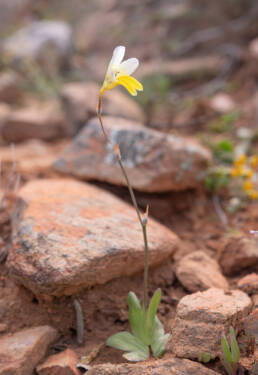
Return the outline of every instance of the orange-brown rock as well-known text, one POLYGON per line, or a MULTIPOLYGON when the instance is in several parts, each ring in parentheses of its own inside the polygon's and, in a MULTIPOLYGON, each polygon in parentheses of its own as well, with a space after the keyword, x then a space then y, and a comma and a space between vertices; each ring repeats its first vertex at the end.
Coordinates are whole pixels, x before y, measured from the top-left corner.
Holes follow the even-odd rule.
POLYGON ((210 101, 210 107, 215 111, 219 113, 227 113, 233 111, 235 108, 236 107, 234 102, 230 95, 229 95, 225 93, 217 93, 210 101))
POLYGON ((136 77, 140 79, 145 76, 151 76, 161 74, 168 76, 186 76, 192 74, 196 74, 199 72, 216 75, 220 70, 225 63, 225 59, 220 56, 216 55, 212 55, 208 56, 184 58, 172 61, 173 60, 164 60, 166 61, 157 60, 143 63, 140 68, 135 73, 136 77))
POLYGON ((36 370, 39 375, 80 375, 81 373, 76 366, 79 361, 78 357, 74 351, 70 349, 66 349, 66 350, 60 353, 51 356, 46 359, 43 364, 39 365, 36 370))
POLYGON ((186 359, 172 358, 171 359, 150 361, 148 362, 129 364, 125 363, 119 364, 109 364, 97 365, 95 366, 87 372, 87 375, 153 375, 208 375, 218 375, 218 373, 212 370, 207 368, 203 365, 186 359))
POLYGON ((64 115, 63 115, 59 106, 55 101, 38 105, 29 105, 23 108, 17 109, 10 112, 2 128, 2 136, 5 141, 10 142, 20 142, 29 139, 35 139, 50 140, 65 136, 67 132, 67 127, 64 115))
POLYGON ((0 338, 0 375, 32 375, 37 364, 43 359, 50 344, 56 340, 58 336, 57 332, 54 328, 47 326, 39 326, 41 327, 28 328, 12 334, 8 334, 0 338))
POLYGON ((233 275, 245 269, 249 269, 253 271, 258 271, 258 243, 256 238, 250 238, 241 235, 230 238, 228 242, 222 251, 220 257, 219 262, 223 270, 223 273, 227 275, 233 275))
MULTIPOLYGON (((14 245, 9 254, 7 264, 11 273, 17 281, 30 289, 36 294, 61 295, 70 295, 85 287, 104 283, 122 275, 130 275, 143 269, 144 257, 142 232, 134 209, 111 194, 91 185, 70 179, 44 179, 31 181, 21 189, 18 195, 19 202, 14 217, 15 238, 14 245)), ((150 265, 159 264, 176 250, 178 239, 172 232, 151 218, 148 223, 149 249, 149 257, 150 265)))
MULTIPOLYGON (((182 190, 195 187, 200 184, 203 177, 203 171, 210 157, 209 151, 192 140, 162 133, 143 126, 139 123, 120 118, 108 117, 103 117, 104 126, 114 146, 119 144, 124 166, 127 170, 132 186, 138 190, 148 192, 163 192, 173 190, 182 190)), ((89 122, 62 153, 53 166, 59 171, 87 180, 99 180, 118 185, 125 185, 125 181, 113 152, 113 146, 107 141, 103 135, 98 119, 94 118, 89 122)))
POLYGON ((254 308, 258 308, 258 292, 256 295, 255 293, 252 297, 253 304, 254 308))
POLYGON ((237 290, 226 292, 223 289, 211 288, 203 292, 199 292, 183 297, 180 301, 177 307, 176 317, 173 323, 172 330, 172 347, 175 354, 179 357, 197 359, 200 353, 209 353, 212 359, 219 356, 221 349, 221 335, 229 332, 229 327, 233 326, 237 334, 240 327, 239 322, 242 317, 248 315, 252 305, 251 299, 244 292, 237 290))
POLYGON ((52 143, 43 141, 36 139, 31 139, 17 144, 13 147, 7 146, 1 148, 1 155, 2 167, 7 171, 11 169, 15 160, 15 171, 20 174, 27 179, 28 175, 30 180, 33 177, 41 176, 45 174, 50 175, 51 173, 56 176, 56 172, 52 170, 52 165, 55 160, 57 156, 67 143, 67 141, 63 140, 59 142, 52 143))
POLYGON ((258 308, 256 308, 251 314, 244 319, 243 324, 245 332, 248 336, 252 336, 255 337, 256 344, 258 345, 258 308))
POLYGON ((3 138, 3 132, 2 130, 5 125, 7 121, 11 111, 11 107, 7 104, 5 103, 1 103, 0 101, 0 143, 1 145, 6 143, 3 138))
POLYGON ((216 288, 227 289, 228 287, 228 282, 222 274, 218 263, 202 251, 197 251, 187 255, 180 260, 176 268, 176 275, 180 282, 188 291, 193 292, 205 290, 212 287, 216 288))
POLYGON ((13 72, 5 72, 0 74, 0 100, 1 102, 10 103, 16 103, 20 100, 21 96, 20 77, 13 72))
POLYGON ((256 39, 253 39, 249 45, 249 49, 250 55, 254 58, 258 59, 258 38, 254 38, 256 39))
POLYGON ((239 362, 239 367, 240 373, 238 370, 238 374, 242 374, 243 373, 246 374, 246 373, 250 375, 258 375, 258 347, 256 344, 256 348, 253 354, 249 354, 248 357, 244 357, 241 355, 239 362), (241 369, 242 371, 242 373, 241 373, 241 369))
MULTIPOLYGON (((76 82, 74 83, 69 83, 64 86, 61 95, 62 95, 63 107, 67 117, 69 126, 69 134, 73 135, 83 125, 92 117, 96 117, 96 112, 100 87, 96 84, 92 82, 90 83, 80 83, 76 82)), ((137 121, 144 122, 145 118, 144 114, 139 105, 121 91, 117 90, 113 90, 103 95, 102 111, 103 115, 117 116, 130 119, 137 121)))
POLYGON ((251 369, 250 375, 257 375, 258 373, 258 350, 256 350, 255 359, 255 361, 252 366, 252 371, 251 369))
POLYGON ((0 324, 0 333, 6 332, 8 328, 7 324, 1 323, 0 324))
POLYGON ((252 273, 245 276, 239 280, 237 285, 239 289, 243 290, 245 292, 250 295, 254 294, 258 294, 258 274, 256 273, 252 273))

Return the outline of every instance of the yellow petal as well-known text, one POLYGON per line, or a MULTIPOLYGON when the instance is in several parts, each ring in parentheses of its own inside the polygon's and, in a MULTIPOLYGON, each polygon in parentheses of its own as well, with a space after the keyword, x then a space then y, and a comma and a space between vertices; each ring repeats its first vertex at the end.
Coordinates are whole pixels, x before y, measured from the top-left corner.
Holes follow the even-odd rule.
POLYGON ((232 169, 231 169, 230 173, 231 177, 239 177, 243 175, 244 174, 243 169, 244 168, 237 166, 239 167, 236 167, 232 169))
POLYGON ((234 168, 233 167, 230 171, 230 176, 233 177, 237 177, 237 170, 234 168))
POLYGON ((130 76, 126 75, 122 75, 117 78, 119 83, 125 87, 129 91, 131 95, 135 96, 137 95, 137 91, 135 90, 142 91, 143 89, 143 87, 141 83, 134 78, 130 76))
POLYGON ((139 91, 143 91, 143 87, 141 83, 133 77, 131 76, 129 76, 127 77, 130 82, 135 88, 135 89, 139 91))
POLYGON ((252 177, 253 175, 253 170, 249 169, 244 169, 243 171, 243 175, 248 178, 252 177))
POLYGON ((243 166, 246 162, 246 155, 242 154, 234 161, 234 165, 237 166, 243 166))
POLYGON ((129 79, 128 81, 129 76, 121 76, 117 78, 118 83, 125 87, 132 96, 136 96, 137 94, 137 93, 134 87, 130 82, 129 79))
POLYGON ((256 167, 258 166, 258 156, 255 155, 251 157, 250 163, 251 167, 255 168, 256 167))
POLYGON ((254 190, 252 190, 249 195, 251 199, 255 199, 253 200, 258 199, 258 191, 254 190))
POLYGON ((106 75, 106 76, 101 89, 103 92, 106 91, 110 90, 115 87, 119 84, 118 82, 113 80, 112 76, 108 75, 106 75))
POLYGON ((253 184, 250 180, 246 180, 243 184, 243 189, 246 193, 247 192, 253 189, 253 184))

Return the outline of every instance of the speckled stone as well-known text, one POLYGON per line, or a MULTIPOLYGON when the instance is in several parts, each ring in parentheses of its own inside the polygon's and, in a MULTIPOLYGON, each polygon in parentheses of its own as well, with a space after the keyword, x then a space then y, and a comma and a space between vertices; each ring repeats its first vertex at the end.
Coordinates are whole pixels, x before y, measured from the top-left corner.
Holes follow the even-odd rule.
POLYGON ((257 294, 258 292, 258 274, 256 273, 252 273, 245 276, 239 280, 237 285, 239 289, 243 290, 245 292, 250 295, 257 294))
POLYGON ((219 356, 221 349, 221 336, 223 333, 228 334, 230 326, 233 326, 237 334, 240 328, 240 322, 243 317, 247 316, 252 306, 252 302, 248 295, 243 292, 238 290, 228 291, 216 288, 211 288, 203 292, 199 292, 183 297, 180 301, 177 307, 176 317, 172 325, 172 346, 175 356, 192 359, 197 359, 200 353, 209 353, 212 359, 219 356))
POLYGON ((254 271, 258 272, 258 243, 257 238, 251 238, 245 235, 241 235, 234 236, 229 239, 226 245, 221 252, 219 262, 225 275, 234 275, 238 274, 243 270, 247 270, 254 271))
POLYGON ((187 255, 180 260, 176 268, 176 275, 180 282, 188 291, 193 292, 205 290, 211 288, 211 287, 224 289, 228 289, 229 286, 227 281, 222 274, 219 266, 217 262, 202 251, 196 251, 187 255))
POLYGON ((58 337, 57 331, 53 328, 48 326, 40 326, 22 330, 12 334, 3 335, 0 339, 0 375, 32 375, 36 366, 44 357, 51 343, 53 343, 58 337))
MULTIPOLYGON (((203 177, 203 171, 210 157, 210 152, 194 140, 166 134, 145 127, 140 123, 123 119, 123 118, 103 116, 104 127, 113 145, 119 144, 123 162, 133 187, 138 190, 148 192, 163 192, 173 190, 182 190, 195 187, 200 184, 203 177)), ((99 180, 118 185, 125 185, 125 181, 113 152, 113 146, 104 138, 98 118, 91 119, 68 147, 62 153, 54 164, 54 168, 60 172, 87 180, 99 180)))
POLYGON ((66 349, 65 351, 49 356, 43 363, 38 366, 36 370, 38 375, 81 375, 81 373, 77 367, 76 367, 79 362, 79 358, 74 351, 70 349, 66 349))
POLYGON ((87 375, 155 375, 218 375, 218 373, 208 368, 201 364, 186 359, 173 358, 165 360, 157 360, 140 363, 129 364, 125 363, 114 365, 116 364, 109 364, 97 365, 95 366, 87 372, 87 375))
MULTIPOLYGON (((119 276, 130 275, 143 269, 144 261, 144 248, 141 228, 133 208, 111 194, 91 185, 70 179, 44 179, 31 181, 18 192, 18 202, 13 224, 15 237, 13 246, 7 260, 7 265, 12 276, 19 282, 37 294, 56 295, 71 295, 86 287, 104 283, 119 276)), ((149 252, 149 259, 150 265, 158 264, 175 252, 178 241, 178 237, 165 227, 150 218, 148 222, 149 252)))
MULTIPOLYGON (((63 104, 63 108, 66 114, 68 125, 69 134, 72 135, 76 134, 81 127, 91 118, 95 117, 98 98, 101 87, 93 82, 71 82, 64 85, 61 92, 61 97, 63 104)), ((102 111, 103 115, 117 116, 145 123, 144 112, 138 104, 124 93, 118 90, 112 90, 103 96, 103 100, 102 111)))

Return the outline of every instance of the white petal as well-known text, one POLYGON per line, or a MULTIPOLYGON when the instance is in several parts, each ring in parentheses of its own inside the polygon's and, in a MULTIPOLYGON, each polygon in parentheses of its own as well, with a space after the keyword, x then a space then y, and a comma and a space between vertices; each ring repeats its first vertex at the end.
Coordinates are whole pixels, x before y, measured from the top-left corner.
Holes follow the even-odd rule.
POLYGON ((119 46, 114 49, 112 58, 111 58, 108 69, 110 69, 112 67, 118 68, 118 67, 122 61, 125 53, 125 47, 123 46, 119 46))
POLYGON ((129 59, 124 61, 120 64, 119 68, 119 72, 122 74, 131 75, 137 68, 139 64, 139 60, 136 58, 131 58, 129 59))
POLYGON ((115 66, 119 65, 122 61, 124 57, 126 48, 123 46, 119 46, 115 48, 113 52, 113 56, 114 60, 113 62, 115 66))

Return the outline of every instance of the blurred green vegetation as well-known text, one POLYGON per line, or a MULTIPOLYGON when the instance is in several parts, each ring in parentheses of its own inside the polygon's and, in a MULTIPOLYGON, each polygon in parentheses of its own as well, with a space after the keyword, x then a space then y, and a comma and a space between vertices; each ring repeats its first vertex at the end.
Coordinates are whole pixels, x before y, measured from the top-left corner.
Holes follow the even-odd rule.
POLYGON ((143 78, 141 82, 142 82, 144 89, 142 93, 138 97, 138 101, 143 107, 144 109, 151 101, 151 103, 155 101, 155 103, 160 104, 164 103, 168 98, 169 92, 171 88, 172 82, 172 80, 170 76, 162 74, 156 74, 158 75, 147 76, 143 78))
POLYGON ((211 168, 207 174, 205 181, 205 185, 206 189, 214 193, 218 193, 221 189, 225 188, 229 183, 230 182, 230 178, 229 174, 224 168, 220 167, 213 167, 215 168, 211 168))
POLYGON ((217 119, 210 122, 207 126, 210 131, 217 133, 222 133, 232 131, 235 121, 239 119, 241 116, 241 112, 239 111, 233 111, 222 115, 217 119))

